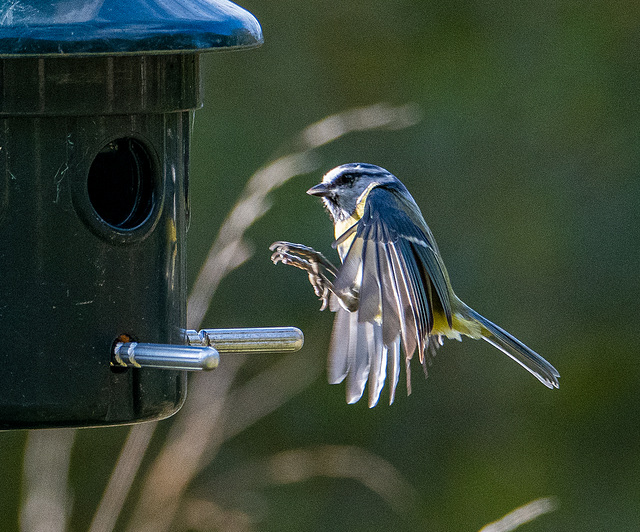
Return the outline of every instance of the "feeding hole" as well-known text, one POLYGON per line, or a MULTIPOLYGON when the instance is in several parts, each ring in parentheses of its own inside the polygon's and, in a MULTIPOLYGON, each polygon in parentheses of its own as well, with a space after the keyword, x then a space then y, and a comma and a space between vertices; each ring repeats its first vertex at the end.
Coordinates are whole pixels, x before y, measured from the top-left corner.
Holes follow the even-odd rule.
POLYGON ((131 230, 143 224, 149 217, 153 209, 155 199, 153 169, 150 156, 141 142, 132 138, 121 138, 110 142, 101 149, 91 164, 87 180, 87 189, 90 203, 100 218, 112 227, 123 230, 131 230))

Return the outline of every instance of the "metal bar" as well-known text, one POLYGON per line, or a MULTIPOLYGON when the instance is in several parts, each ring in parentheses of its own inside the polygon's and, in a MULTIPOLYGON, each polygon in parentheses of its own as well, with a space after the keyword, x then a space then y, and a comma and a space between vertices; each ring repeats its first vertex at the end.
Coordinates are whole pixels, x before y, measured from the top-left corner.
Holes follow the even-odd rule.
POLYGON ((218 353, 215 348, 204 346, 185 346, 130 342, 124 343, 119 342, 115 345, 112 364, 115 366, 143 368, 155 368, 185 370, 211 370, 217 368, 219 361, 218 353))
POLYGON ((304 336, 300 329, 293 327, 270 327, 266 328, 205 329, 198 332, 191 330, 185 332, 189 344, 201 346, 206 345, 214 347, 220 353, 262 353, 295 352, 302 348, 304 341, 304 336))

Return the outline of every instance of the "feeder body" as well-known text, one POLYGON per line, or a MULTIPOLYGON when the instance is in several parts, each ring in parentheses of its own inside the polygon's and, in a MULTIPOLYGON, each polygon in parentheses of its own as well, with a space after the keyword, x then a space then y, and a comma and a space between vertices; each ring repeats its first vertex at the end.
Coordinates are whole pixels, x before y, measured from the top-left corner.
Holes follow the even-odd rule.
POLYGON ((186 373, 180 369, 139 368, 134 356, 129 368, 113 364, 118 345, 136 346, 137 359, 157 361, 159 353, 166 368, 182 368, 173 355, 193 356, 197 351, 209 369, 218 359, 214 348, 186 348, 185 240, 189 214, 188 195, 189 136, 194 110, 202 106, 199 66, 201 51, 248 48, 262 44, 260 23, 249 13, 227 0, 187 0, 179 3, 162 0, 76 0, 0 2, 0 347, 0 429, 110 425, 160 419, 178 411, 186 396, 186 373), (158 353, 149 352, 151 343, 160 346, 158 353))
POLYGON ((177 410, 186 396, 185 372, 164 370, 114 370, 109 363, 112 345, 119 335, 161 344, 184 344, 186 287, 184 246, 188 211, 188 149, 191 111, 200 105, 198 57, 181 54, 172 56, 6 59, 1 62, 5 105, 0 110, 0 332, 2 367, 0 374, 0 428, 114 424, 166 417, 177 410))

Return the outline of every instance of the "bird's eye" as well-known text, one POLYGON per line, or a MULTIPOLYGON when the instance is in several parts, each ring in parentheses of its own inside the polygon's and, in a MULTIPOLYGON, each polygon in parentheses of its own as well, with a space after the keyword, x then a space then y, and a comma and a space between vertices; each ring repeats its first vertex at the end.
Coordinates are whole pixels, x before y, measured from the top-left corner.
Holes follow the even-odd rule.
POLYGON ((356 179, 356 178, 355 174, 350 173, 346 173, 341 175, 338 179, 336 184, 339 186, 346 187, 351 187, 353 186, 356 179))

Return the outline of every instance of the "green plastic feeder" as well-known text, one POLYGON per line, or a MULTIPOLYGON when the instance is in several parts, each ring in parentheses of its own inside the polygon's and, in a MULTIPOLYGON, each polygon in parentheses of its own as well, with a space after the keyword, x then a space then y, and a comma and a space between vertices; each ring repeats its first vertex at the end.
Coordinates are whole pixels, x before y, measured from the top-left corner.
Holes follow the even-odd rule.
POLYGON ((0 429, 110 425, 160 419, 177 412, 186 397, 186 369, 209 369, 216 366, 218 353, 201 333, 201 344, 186 333, 185 239, 188 214, 188 160, 191 113, 203 104, 199 73, 200 53, 211 50, 252 48, 263 43, 260 25, 251 14, 226 0, 181 2, 157 0, 42 1, 0 2, 0 334, 2 369, 0 373, 0 429))

